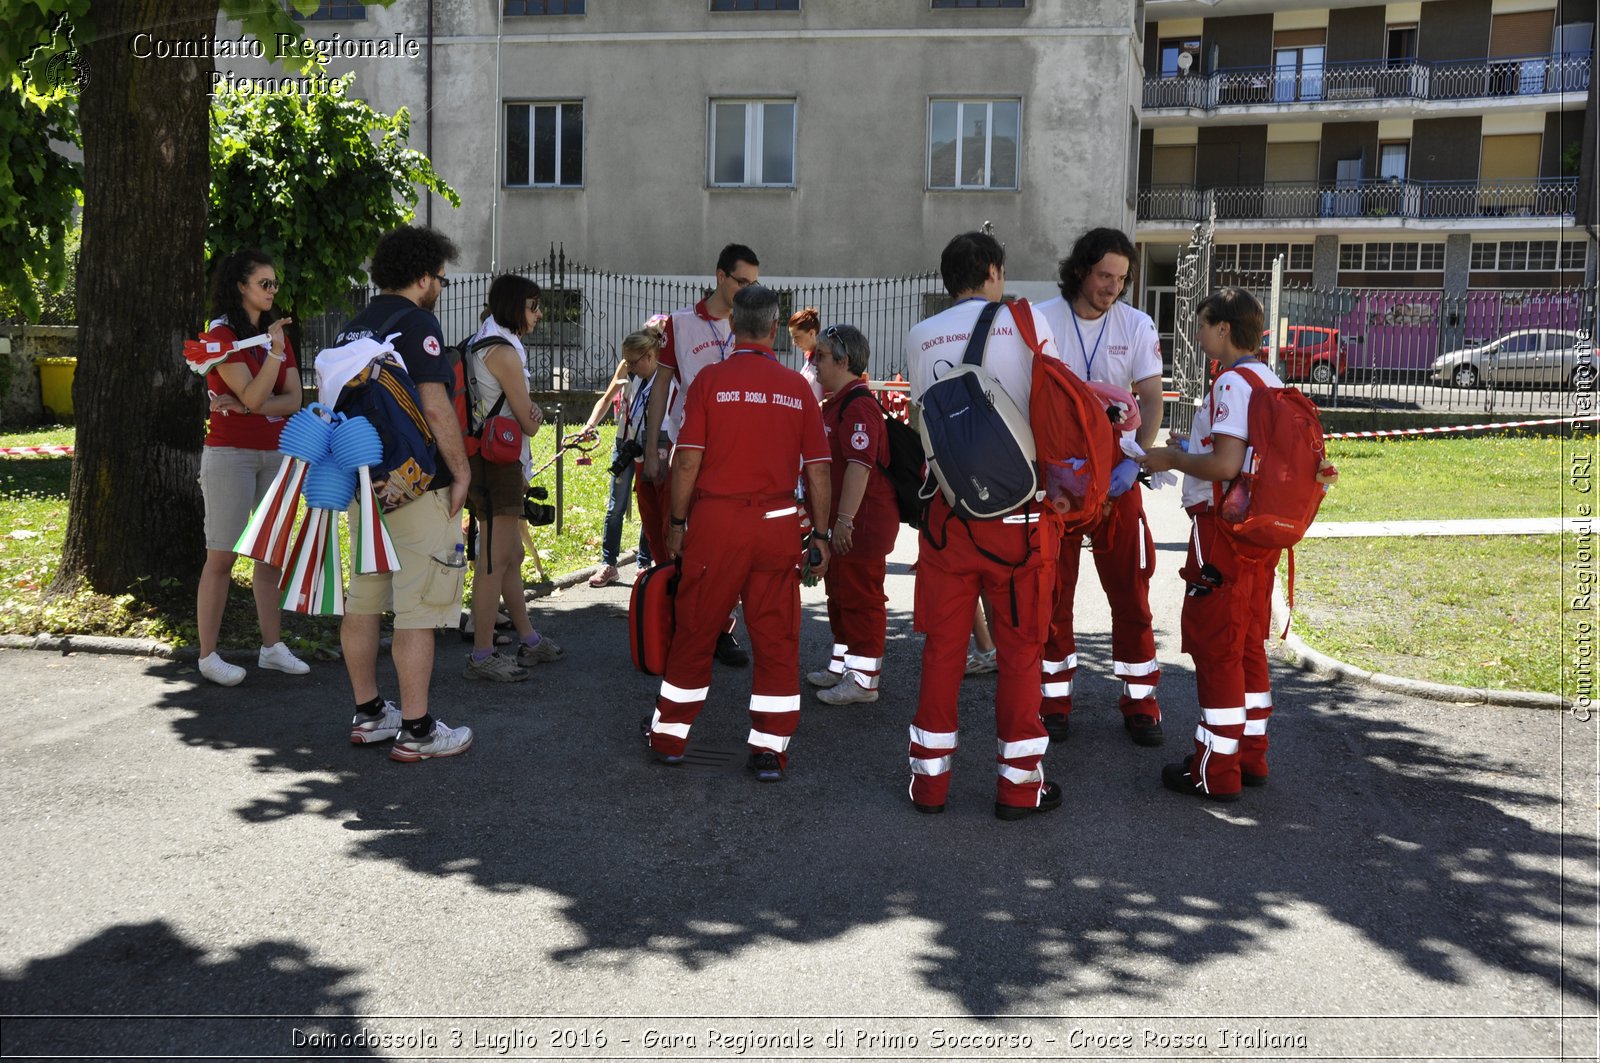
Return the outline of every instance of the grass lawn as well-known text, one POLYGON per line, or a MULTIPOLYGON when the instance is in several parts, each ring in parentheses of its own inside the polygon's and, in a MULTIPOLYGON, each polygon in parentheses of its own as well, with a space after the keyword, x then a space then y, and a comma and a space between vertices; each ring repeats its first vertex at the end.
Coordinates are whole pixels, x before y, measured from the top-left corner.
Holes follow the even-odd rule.
MULTIPOLYGON (((176 644, 194 643, 194 585, 138 588, 137 592, 118 596, 81 595, 48 597, 43 593, 57 573, 65 529, 72 459, 64 457, 0 458, 0 634, 70 633, 146 637, 176 644)), ((613 428, 604 426, 591 464, 579 465, 579 455, 570 452, 563 458, 563 532, 558 536, 552 526, 531 529, 545 574, 551 578, 598 562, 607 494, 611 483, 608 467, 613 428)), ((250 561, 241 561, 234 569, 235 586, 223 624, 223 646, 248 648, 258 643, 249 589, 250 561)), ((330 649, 337 645, 337 619, 288 615, 285 622, 285 639, 302 650, 330 649)), ((0 447, 71 444, 75 434, 69 425, 0 435, 0 447)), ((555 433, 547 428, 534 439, 534 467, 540 466, 554 453, 555 433)), ((631 513, 621 538, 624 552, 638 542, 637 517, 631 513)), ((535 479, 556 502, 555 466, 535 479)), ((532 560, 524 563, 524 577, 530 585, 538 579, 532 560)))
POLYGON ((1457 685, 1560 693, 1561 557, 1558 535, 1525 536, 1329 539, 1306 540, 1296 548, 1296 600, 1292 629, 1313 648, 1367 670, 1457 685))
POLYGON ((1476 436, 1456 437, 1406 437, 1372 440, 1334 440, 1329 443, 1330 456, 1340 471, 1341 481, 1325 500, 1317 521, 1538 517, 1559 516, 1563 482, 1562 440, 1554 437, 1476 436))
MULTIPOLYGON (((1297 548, 1295 631, 1317 649, 1365 669, 1453 684, 1560 693, 1561 541, 1557 535, 1540 536, 1308 539, 1297 548)), ((1565 460, 1562 440, 1554 437, 1472 436, 1333 441, 1329 451, 1342 476, 1319 512, 1318 521, 1547 517, 1562 515, 1565 460)))

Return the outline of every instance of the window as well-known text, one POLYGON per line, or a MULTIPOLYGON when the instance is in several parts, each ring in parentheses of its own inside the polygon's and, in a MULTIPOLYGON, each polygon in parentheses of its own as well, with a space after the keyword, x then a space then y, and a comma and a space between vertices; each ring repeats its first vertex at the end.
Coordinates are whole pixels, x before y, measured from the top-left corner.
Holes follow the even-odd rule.
POLYGON ((1339 266, 1341 270, 1388 271, 1409 272, 1443 270, 1445 244, 1441 242, 1369 242, 1345 244, 1340 246, 1339 266))
POLYGON ((1475 242, 1472 246, 1470 264, 1470 268, 1474 270, 1491 270, 1495 268, 1497 244, 1492 242, 1475 242))
POLYGON ((710 12, 777 11, 798 11, 800 7, 800 0, 710 0, 710 12))
POLYGON ((795 184, 796 103, 792 100, 730 100, 712 99, 711 104, 709 149, 710 163, 709 184, 719 187, 758 186, 791 186, 795 184))
POLYGON ((932 8, 936 10, 941 9, 1009 8, 1026 8, 1026 0, 932 0, 932 8))
POLYGON ((1414 23, 1405 25, 1394 25, 1386 27, 1386 61, 1388 66, 1393 67, 1407 66, 1415 62, 1417 39, 1417 27, 1414 23))
POLYGON ((1308 271, 1312 269, 1314 244, 1259 243, 1245 244, 1219 244, 1215 246, 1214 259, 1215 268, 1219 270, 1240 271, 1270 271, 1275 260, 1281 256, 1285 258, 1285 269, 1289 271, 1308 271))
POLYGON ((1409 141, 1405 142, 1386 142, 1380 144, 1378 171, 1377 175, 1380 180, 1402 181, 1406 179, 1409 150, 1409 141))
POLYGON ((506 17, 560 15, 585 15, 585 0, 504 0, 503 12, 506 17))
POLYGON ((1018 189, 1018 147, 1020 136, 1020 100, 930 100, 930 117, 928 186, 932 189, 1018 189))
POLYGON ((583 105, 580 101, 542 103, 511 103, 506 105, 505 184, 512 187, 580 187, 583 183, 583 105))
POLYGON ((1585 250, 1585 244, 1581 241, 1568 241, 1562 244, 1560 255, 1562 269, 1580 270, 1584 268, 1586 259, 1585 250))
POLYGON ((344 2, 340 0, 320 0, 315 11, 308 15, 303 15, 291 5, 290 14, 298 21, 365 21, 365 4, 344 2))

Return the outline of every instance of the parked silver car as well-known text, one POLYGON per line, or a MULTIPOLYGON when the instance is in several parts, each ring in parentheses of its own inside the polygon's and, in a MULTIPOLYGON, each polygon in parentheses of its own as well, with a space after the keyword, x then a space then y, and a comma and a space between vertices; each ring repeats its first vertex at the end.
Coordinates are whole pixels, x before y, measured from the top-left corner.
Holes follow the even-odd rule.
POLYGON ((1432 363, 1432 378, 1438 382, 1465 388, 1487 385, 1530 385, 1558 388, 1566 386, 1592 387, 1595 373, 1595 357, 1592 342, 1580 339, 1577 331, 1533 328, 1518 330, 1491 342, 1445 353, 1432 363))

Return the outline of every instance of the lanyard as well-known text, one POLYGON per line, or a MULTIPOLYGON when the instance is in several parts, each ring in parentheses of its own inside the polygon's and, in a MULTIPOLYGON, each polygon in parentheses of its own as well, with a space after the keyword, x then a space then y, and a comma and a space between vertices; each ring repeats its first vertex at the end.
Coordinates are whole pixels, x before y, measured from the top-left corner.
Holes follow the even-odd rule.
POLYGON ((1105 333, 1109 326, 1109 313, 1102 316, 1102 326, 1097 336, 1093 350, 1088 349, 1084 342, 1078 321, 1078 317, 1069 304, 1068 308, 1069 316, 1074 325, 1075 332, 1079 341, 1080 349, 1084 354, 1086 362, 1085 380, 1092 379, 1094 361, 1105 333))
MULTIPOLYGON (((719 362, 726 359, 729 353, 729 349, 733 341, 733 335, 731 329, 731 319, 728 325, 728 333, 725 337, 718 339, 719 349, 719 362)), ((713 335, 715 335, 715 330, 713 325, 713 335)))

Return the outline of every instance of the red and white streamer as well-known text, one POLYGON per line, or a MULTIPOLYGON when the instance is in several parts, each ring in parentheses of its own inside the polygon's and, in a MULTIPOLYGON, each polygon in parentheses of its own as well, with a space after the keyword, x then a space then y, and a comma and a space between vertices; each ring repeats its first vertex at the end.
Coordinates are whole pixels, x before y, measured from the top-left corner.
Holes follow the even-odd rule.
POLYGON ((285 456, 268 491, 254 512, 234 548, 234 552, 280 569, 284 566, 290 544, 292 530, 307 466, 301 459, 285 456))
POLYGON ((1592 422, 1596 420, 1596 414, 1583 417, 1552 418, 1512 422, 1503 422, 1443 427, 1431 427, 1390 430, 1332 433, 1324 436, 1328 440, 1340 439, 1377 438, 1458 433, 1475 431, 1507 429, 1546 425, 1575 423, 1582 421, 1592 422))
POLYGON ((60 445, 19 446, 0 448, 0 457, 73 456, 75 449, 73 445, 60 445))

